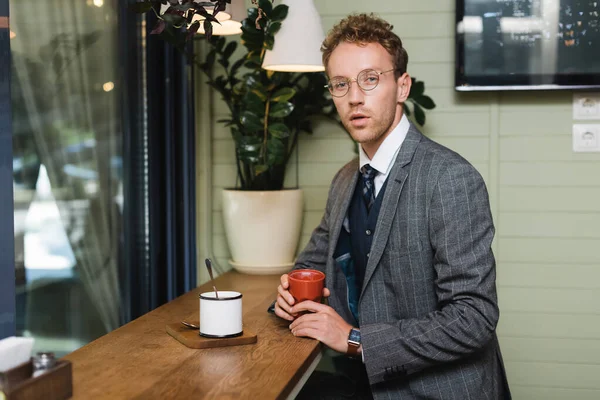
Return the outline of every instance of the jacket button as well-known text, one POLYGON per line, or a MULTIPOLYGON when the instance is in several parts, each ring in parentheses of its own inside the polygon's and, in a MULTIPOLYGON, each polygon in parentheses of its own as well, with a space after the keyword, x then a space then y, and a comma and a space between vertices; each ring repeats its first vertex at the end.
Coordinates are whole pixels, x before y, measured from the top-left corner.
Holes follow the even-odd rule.
POLYGON ((369 257, 370 257, 370 251, 369 254, 368 252, 366 256, 369 257))
POLYGON ((370 236, 372 232, 370 232, 372 231, 367 229, 365 233, 366 233, 367 236, 370 236))

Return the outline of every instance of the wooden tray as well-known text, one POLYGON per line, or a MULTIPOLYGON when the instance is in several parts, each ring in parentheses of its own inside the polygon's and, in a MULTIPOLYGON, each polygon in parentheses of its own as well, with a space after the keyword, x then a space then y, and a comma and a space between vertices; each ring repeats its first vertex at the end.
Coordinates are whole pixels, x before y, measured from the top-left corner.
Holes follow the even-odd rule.
POLYGON ((199 335, 199 331, 198 330, 187 327, 180 323, 172 323, 166 325, 166 329, 167 333, 184 345, 190 348, 199 349, 252 344, 257 342, 257 335, 245 329, 244 330, 242 335, 234 338, 207 338, 199 335))
POLYGON ((37 399, 54 400, 63 400, 72 397, 72 367, 71 362, 64 360, 58 360, 56 366, 46 372, 35 378, 31 377, 33 370, 33 366, 31 361, 23 364, 3 373, 0 373, 0 399, 3 391, 6 400, 33 400, 37 399))

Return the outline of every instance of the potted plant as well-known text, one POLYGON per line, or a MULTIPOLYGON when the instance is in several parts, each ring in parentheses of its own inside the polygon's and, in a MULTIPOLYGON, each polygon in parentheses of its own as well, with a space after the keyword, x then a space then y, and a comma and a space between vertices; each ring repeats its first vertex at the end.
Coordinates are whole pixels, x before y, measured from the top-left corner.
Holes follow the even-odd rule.
POLYGON ((296 148, 301 132, 312 133, 311 117, 319 115, 334 116, 335 110, 325 88, 327 81, 324 73, 293 73, 266 71, 261 66, 266 51, 273 48, 274 37, 287 15, 288 8, 285 4, 274 7, 268 0, 259 0, 258 7, 249 8, 247 18, 242 21, 241 41, 246 49, 242 57, 234 61, 230 60, 238 44, 234 41, 227 42, 223 36, 212 42, 211 49, 201 67, 209 78, 208 82, 221 96, 229 109, 230 117, 221 121, 229 126, 235 145, 238 188, 223 190, 223 213, 226 234, 232 258, 231 265, 241 271, 253 273, 282 273, 292 268, 301 231, 303 204, 303 194, 300 188, 283 189, 286 167, 296 148), (213 66, 218 63, 222 68, 223 74, 212 77, 213 66))
MULTIPOLYGON (((312 116, 323 116, 337 120, 336 110, 326 88, 327 79, 324 73, 296 73, 267 71, 261 68, 265 52, 273 48, 275 36, 287 16, 288 7, 282 4, 274 7, 269 0, 252 1, 258 6, 248 9, 248 17, 242 21, 241 42, 246 51, 236 60, 231 59, 238 46, 238 42, 220 37, 211 37, 211 23, 218 23, 216 16, 232 0, 221 0, 210 2, 196 2, 189 0, 163 0, 162 14, 153 8, 159 20, 153 31, 182 50, 183 44, 202 24, 211 47, 204 60, 198 60, 196 55, 189 56, 208 77, 208 84, 219 93, 229 110, 229 118, 220 121, 229 127, 234 140, 238 184, 236 188, 223 191, 225 228, 234 268, 251 273, 281 273, 292 268, 301 228, 302 204, 302 189, 283 189, 286 167, 296 148, 301 132, 312 133, 312 116), (221 74, 214 74, 216 63, 221 66, 221 74), (203 21, 194 21, 194 14, 202 15, 203 21)), ((414 85, 414 94, 411 98, 415 118, 420 124, 424 123, 425 115, 421 107, 428 109, 436 106, 424 93, 424 83, 416 81, 414 85)), ((147 6, 137 5, 139 11, 148 12, 147 6)))

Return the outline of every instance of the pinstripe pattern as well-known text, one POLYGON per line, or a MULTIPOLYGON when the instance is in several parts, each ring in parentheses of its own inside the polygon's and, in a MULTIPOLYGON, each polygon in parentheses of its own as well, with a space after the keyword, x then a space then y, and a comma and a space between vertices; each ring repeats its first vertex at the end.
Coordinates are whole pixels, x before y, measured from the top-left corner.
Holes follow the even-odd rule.
MULTIPOLYGON (((495 399, 510 398, 495 330, 499 315, 495 284, 495 263, 491 248, 494 231, 486 187, 481 176, 466 160, 450 150, 424 137, 412 124, 390 173, 374 237, 359 304, 360 323, 366 368, 375 399, 495 399)), ((339 171, 332 181, 324 217, 296 262, 298 268, 308 267, 323 270, 327 275, 326 285, 333 292, 328 303, 348 322, 353 320, 347 306, 345 276, 334 264, 333 254, 358 176, 358 160, 353 160, 339 171)))

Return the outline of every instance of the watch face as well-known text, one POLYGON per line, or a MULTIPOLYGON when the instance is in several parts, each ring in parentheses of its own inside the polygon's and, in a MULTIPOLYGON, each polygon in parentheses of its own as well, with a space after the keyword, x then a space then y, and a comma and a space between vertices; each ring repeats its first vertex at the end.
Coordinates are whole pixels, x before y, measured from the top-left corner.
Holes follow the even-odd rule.
POLYGON ((350 332, 348 339, 348 342, 352 343, 356 343, 357 345, 361 343, 361 338, 360 331, 355 329, 352 329, 350 332))

